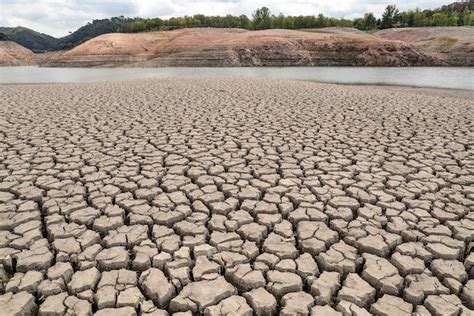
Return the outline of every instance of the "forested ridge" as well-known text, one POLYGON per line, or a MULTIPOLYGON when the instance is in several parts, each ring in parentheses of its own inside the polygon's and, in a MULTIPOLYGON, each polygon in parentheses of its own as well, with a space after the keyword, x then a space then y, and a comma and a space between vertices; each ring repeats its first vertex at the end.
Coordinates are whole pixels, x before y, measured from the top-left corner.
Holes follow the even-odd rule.
POLYGON ((35 52, 41 52, 68 49, 75 47, 88 40, 102 34, 120 32, 128 33, 198 27, 231 28, 240 28, 250 30, 277 29, 305 29, 331 27, 352 27, 366 31, 391 28, 404 27, 449 26, 474 26, 474 0, 467 2, 457 2, 432 10, 428 9, 424 10, 417 9, 400 12, 394 5, 388 5, 380 18, 375 17, 373 13, 369 12, 358 18, 352 19, 329 17, 319 14, 300 16, 287 16, 282 13, 275 15, 266 7, 259 8, 249 17, 245 15, 208 16, 202 14, 180 17, 172 17, 168 19, 154 18, 127 18, 122 16, 105 19, 97 19, 90 22, 68 35, 61 38, 57 38, 23 27, 0 27, 0 32, 6 35, 11 40, 35 52))
POLYGON ((371 30, 398 27, 450 26, 474 26, 474 1, 453 3, 434 10, 426 9, 427 10, 416 9, 400 12, 395 5, 388 5, 381 18, 376 18, 374 14, 370 12, 359 18, 351 19, 328 17, 322 14, 301 16, 286 16, 281 13, 277 15, 272 14, 269 8, 263 7, 256 10, 250 18, 245 15, 207 16, 200 13, 192 16, 174 17, 167 19, 153 18, 143 19, 137 18, 121 27, 119 32, 135 32, 194 27, 241 28, 250 30, 273 29, 298 29, 332 27, 353 27, 363 30, 371 30))

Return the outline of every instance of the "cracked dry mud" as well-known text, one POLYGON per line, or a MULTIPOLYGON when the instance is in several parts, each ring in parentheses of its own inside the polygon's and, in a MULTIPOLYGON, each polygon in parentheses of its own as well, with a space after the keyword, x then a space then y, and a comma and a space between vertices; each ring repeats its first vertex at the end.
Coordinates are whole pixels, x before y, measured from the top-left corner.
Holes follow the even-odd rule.
POLYGON ((28 85, 3 85, 0 90, 0 305, 1 315, 92 315, 192 315, 310 315, 472 315, 474 306, 474 149, 472 94, 467 97, 398 88, 339 86, 307 82, 228 78, 182 78, 172 79, 80 84, 28 85))

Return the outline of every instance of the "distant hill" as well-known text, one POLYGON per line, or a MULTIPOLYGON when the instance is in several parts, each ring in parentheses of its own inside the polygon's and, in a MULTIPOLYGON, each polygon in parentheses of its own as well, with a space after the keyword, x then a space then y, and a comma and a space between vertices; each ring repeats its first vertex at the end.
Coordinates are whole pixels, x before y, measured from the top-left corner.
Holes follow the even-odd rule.
POLYGON ((474 11, 474 1, 471 0, 467 2, 456 2, 446 5, 445 5, 438 9, 436 10, 442 11, 448 13, 459 12, 463 12, 467 10, 472 11, 474 11))
POLYGON ((60 38, 58 43, 55 49, 58 50, 69 49, 74 47, 90 39, 103 34, 110 33, 114 33, 118 31, 122 26, 135 20, 136 19, 126 18, 122 17, 113 17, 109 19, 102 19, 94 20, 81 27, 74 32, 67 36, 60 38))
POLYGON ((8 41, 9 39, 5 34, 1 33, 0 34, 0 41, 8 41))
POLYGON ((11 40, 29 49, 34 52, 43 52, 55 49, 58 42, 58 39, 48 35, 31 30, 31 29, 19 26, 20 27, 0 27, 0 32, 4 34, 11 40))
POLYGON ((74 47, 94 37, 104 34, 117 32, 120 27, 135 20, 134 19, 121 17, 112 17, 114 18, 106 19, 94 20, 83 26, 74 32, 62 38, 57 38, 41 33, 35 31, 25 27, 0 27, 0 32, 6 35, 11 40, 37 53, 56 50, 69 49, 74 47))

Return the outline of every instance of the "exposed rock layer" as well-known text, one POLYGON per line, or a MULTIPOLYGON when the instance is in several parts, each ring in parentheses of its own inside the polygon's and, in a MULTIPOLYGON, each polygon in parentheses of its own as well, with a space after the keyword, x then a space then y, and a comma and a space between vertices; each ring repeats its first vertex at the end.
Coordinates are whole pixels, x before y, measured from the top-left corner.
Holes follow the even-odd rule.
POLYGON ((14 42, 10 41, 0 41, 0 66, 20 66, 33 65, 37 63, 36 57, 34 53, 28 49, 14 42))
POLYGON ((424 27, 420 28, 405 28, 389 29, 380 31, 374 34, 380 38, 390 40, 397 40, 414 46, 429 56, 438 59, 451 66, 474 66, 474 27, 424 27))
POLYGON ((440 65, 439 61, 426 55, 422 51, 404 43, 382 39, 362 32, 357 32, 345 29, 331 29, 296 31, 292 30, 278 30, 248 31, 240 29, 212 29, 197 28, 162 32, 153 32, 133 34, 108 34, 97 37, 71 50, 45 61, 46 66, 84 67, 97 66, 105 67, 124 66, 152 67, 173 66, 316 66, 326 65, 347 66, 407 66, 440 65))

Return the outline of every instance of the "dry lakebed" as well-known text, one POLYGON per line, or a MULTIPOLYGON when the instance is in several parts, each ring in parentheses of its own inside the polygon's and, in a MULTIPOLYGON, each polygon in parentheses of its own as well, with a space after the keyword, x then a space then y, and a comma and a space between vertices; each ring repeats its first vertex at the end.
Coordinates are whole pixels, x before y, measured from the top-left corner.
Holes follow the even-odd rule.
POLYGON ((87 83, 0 85, 0 314, 7 315, 335 315, 474 315, 474 91, 464 91, 324 84, 312 82, 230 77, 199 77, 87 83))

